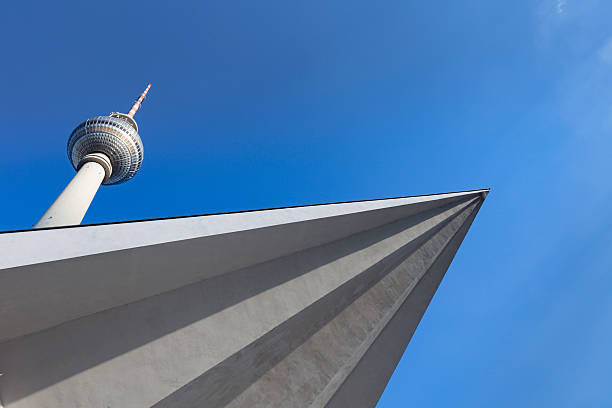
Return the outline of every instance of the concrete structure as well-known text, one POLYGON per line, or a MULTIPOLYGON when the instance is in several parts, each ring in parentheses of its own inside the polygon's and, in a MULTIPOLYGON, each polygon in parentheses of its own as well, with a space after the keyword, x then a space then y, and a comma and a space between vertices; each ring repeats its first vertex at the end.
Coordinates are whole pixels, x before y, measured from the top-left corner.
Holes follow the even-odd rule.
POLYGON ((47 407, 374 407, 424 312, 486 196, 488 189, 455 193, 130 222, 21 231, 0 233, 0 399, 6 408, 47 407))
POLYGON ((125 182, 134 176, 140 168, 143 160, 143 145, 138 132, 138 126, 133 117, 139 108, 150 88, 150 83, 134 104, 128 114, 114 112, 107 116, 100 116, 89 119, 77 126, 69 137, 67 149, 69 158, 77 173, 72 180, 34 226, 34 228, 40 228, 80 224, 96 193, 101 184, 116 184, 125 182))

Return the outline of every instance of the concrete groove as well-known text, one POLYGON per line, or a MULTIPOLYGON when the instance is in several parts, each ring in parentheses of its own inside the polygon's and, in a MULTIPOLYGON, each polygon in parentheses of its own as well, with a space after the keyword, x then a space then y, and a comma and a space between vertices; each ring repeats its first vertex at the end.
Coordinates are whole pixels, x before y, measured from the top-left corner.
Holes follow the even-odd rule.
MULTIPOLYGON (((223 391, 225 382, 221 379, 222 375, 215 374, 216 371, 226 372, 226 376, 233 378, 232 384, 236 385, 240 383, 236 378, 246 373, 245 369, 239 369, 234 373, 227 372, 225 367, 236 365, 238 360, 243 359, 246 354, 254 353, 268 341, 279 341, 278 331, 294 334, 301 331, 301 324, 293 322, 305 319, 310 322, 306 327, 310 329, 307 333, 303 334, 300 340, 293 340, 296 346, 306 339, 323 324, 337 314, 340 310, 336 311, 314 304, 309 308, 316 307, 320 309, 309 313, 313 317, 307 318, 302 315, 307 314, 307 308, 283 324, 290 325, 291 329, 282 330, 282 327, 277 327, 267 334, 261 337, 253 344, 246 347, 230 359, 207 371, 205 375, 200 377, 158 403, 156 407, 173 406, 171 407, 191 406, 206 402, 206 407, 219 407, 223 406, 236 396, 236 392, 223 391), (315 315, 319 317, 314 326, 312 321, 315 315), (202 389, 208 391, 200 395, 202 389)), ((375 283, 379 278, 370 283, 366 283, 356 294, 349 289, 359 281, 368 278, 368 269, 351 282, 347 282, 343 286, 350 291, 342 297, 335 293, 342 290, 341 287, 325 296, 331 301, 318 300, 319 304, 331 304, 336 307, 350 303, 351 299, 360 294, 368 287, 375 283), (339 297, 344 300, 340 301, 333 300, 339 297)), ((389 268, 389 262, 393 262, 391 266, 401 261, 401 250, 392 253, 389 257, 397 260, 393 261, 385 258, 369 269, 370 273, 382 273, 389 268)), ((251 365, 265 371, 284 356, 280 355, 276 357, 266 354, 266 364, 260 365, 254 363, 251 365)), ((424 241, 429 236, 434 234, 441 226, 436 224, 434 230, 423 236, 419 236, 419 241, 424 241)), ((279 348, 286 344, 279 344, 267 347, 278 353, 279 348)), ((405 244, 415 251, 421 243, 413 244, 405 244)), ((465 203, 458 206, 462 208, 469 203, 465 203)), ((456 216, 453 214, 445 223, 456 216)))

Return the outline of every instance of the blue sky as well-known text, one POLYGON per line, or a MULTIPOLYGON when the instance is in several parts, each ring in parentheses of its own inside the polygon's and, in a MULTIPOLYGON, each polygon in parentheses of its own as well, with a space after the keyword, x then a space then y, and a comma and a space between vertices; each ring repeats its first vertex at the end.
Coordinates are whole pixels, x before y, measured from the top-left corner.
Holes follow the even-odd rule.
POLYGON ((4 154, 0 163, 0 230, 30 228, 74 174, 65 153, 67 137, 74 126, 89 116, 127 110, 148 81, 154 84, 137 117, 145 147, 144 167, 130 183, 101 189, 84 221, 88 223, 432 193, 489 187, 493 188, 381 399, 378 407, 430 406, 435 407, 595 407, 612 406, 610 379, 612 375, 612 224, 610 220, 612 124, 612 3, 598 0, 462 1, 318 1, 110 1, 102 2, 9 2, 1 13, 2 61, 0 65, 0 139, 4 154))

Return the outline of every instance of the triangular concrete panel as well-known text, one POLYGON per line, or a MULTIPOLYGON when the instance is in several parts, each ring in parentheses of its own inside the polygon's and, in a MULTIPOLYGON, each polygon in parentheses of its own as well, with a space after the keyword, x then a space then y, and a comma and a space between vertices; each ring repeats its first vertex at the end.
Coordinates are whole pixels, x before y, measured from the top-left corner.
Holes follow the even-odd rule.
POLYGON ((374 407, 483 201, 488 190, 466 192, 121 223, 0 233, 0 294, 0 398, 6 407, 349 407, 374 407))

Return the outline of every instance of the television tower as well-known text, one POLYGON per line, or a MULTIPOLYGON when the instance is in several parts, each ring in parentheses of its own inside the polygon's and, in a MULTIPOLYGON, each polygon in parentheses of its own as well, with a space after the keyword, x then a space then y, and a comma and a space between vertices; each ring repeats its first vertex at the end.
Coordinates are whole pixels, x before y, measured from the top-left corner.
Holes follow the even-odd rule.
POLYGON ((137 173, 141 166, 143 158, 143 145, 138 132, 138 126, 133 117, 140 107, 152 84, 148 85, 127 114, 115 112, 111 113, 107 116, 98 116, 88 119, 76 127, 70 135, 67 146, 68 157, 77 173, 33 228, 39 228, 72 225, 80 224, 97 191, 101 184, 109 185, 122 183, 130 179, 137 173))

